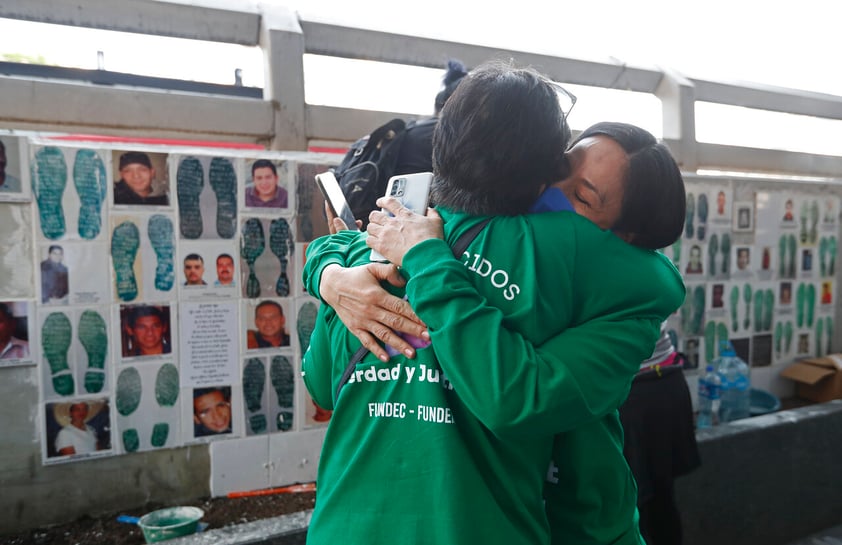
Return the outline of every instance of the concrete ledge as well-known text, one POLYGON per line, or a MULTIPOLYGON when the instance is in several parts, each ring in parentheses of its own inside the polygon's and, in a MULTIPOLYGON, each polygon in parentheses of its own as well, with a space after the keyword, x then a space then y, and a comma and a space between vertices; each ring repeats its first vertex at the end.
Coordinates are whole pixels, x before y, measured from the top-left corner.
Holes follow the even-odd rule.
POLYGON ((200 533, 167 541, 170 545, 244 545, 255 544, 280 545, 304 545, 306 538, 306 534, 312 511, 312 509, 300 512, 243 524, 210 530, 200 533))
MULTIPOLYGON (((837 508, 842 502, 842 465, 837 458, 842 446, 842 400, 764 415, 700 431, 698 436, 703 466, 676 482, 676 491, 683 520, 685 545, 745 545, 751 543, 770 545, 804 545, 842 543, 826 539, 842 535, 842 516, 837 508)), ((171 541, 172 545, 247 545, 256 543, 276 545, 304 544, 312 510, 210 531, 171 541)))
POLYGON ((700 431, 697 436, 703 465, 692 473, 676 480, 676 493, 684 527, 684 545, 742 545, 753 543, 768 545, 783 545, 842 523, 839 507, 842 503, 842 463, 838 460, 842 447, 842 399, 830 402, 751 418, 700 431))

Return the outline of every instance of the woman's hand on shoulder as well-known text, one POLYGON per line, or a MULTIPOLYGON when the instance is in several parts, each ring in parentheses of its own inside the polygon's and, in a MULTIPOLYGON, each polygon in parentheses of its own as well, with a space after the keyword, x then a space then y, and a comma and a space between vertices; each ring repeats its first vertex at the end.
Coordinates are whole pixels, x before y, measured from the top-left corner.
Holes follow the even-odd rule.
POLYGON ((367 245, 381 254, 393 264, 400 266, 407 251, 417 244, 425 240, 438 238, 443 239, 443 221, 437 212, 429 207, 426 215, 417 214, 402 205, 397 199, 390 197, 381 197, 376 203, 393 215, 380 211, 371 212, 369 218, 367 245))
POLYGON ((365 347, 383 361, 388 361, 389 357, 386 351, 377 341, 378 339, 411 358, 415 356, 415 349, 395 332, 403 332, 429 341, 429 335, 425 325, 413 312, 408 302, 387 292, 380 284, 382 280, 396 286, 403 286, 405 281, 394 264, 380 263, 371 263, 363 266, 347 268, 335 264, 327 266, 322 273, 319 289, 322 299, 334 309, 338 317, 351 333, 357 337, 365 347))

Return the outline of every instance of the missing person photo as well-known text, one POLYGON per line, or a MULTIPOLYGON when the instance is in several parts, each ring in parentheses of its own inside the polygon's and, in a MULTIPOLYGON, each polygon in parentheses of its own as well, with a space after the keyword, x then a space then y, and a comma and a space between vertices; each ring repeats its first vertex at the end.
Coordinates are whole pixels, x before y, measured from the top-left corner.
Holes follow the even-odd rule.
POLYGON ((0 367, 20 362, 27 362, 32 361, 29 343, 29 303, 20 301, 0 301, 0 367))
POLYGON ((287 178, 287 166, 285 162, 277 162, 266 159, 259 159, 247 164, 247 177, 245 189, 245 206, 259 208, 278 208, 285 209, 289 207, 289 189, 285 187, 287 178))
POLYGON ((169 186, 168 181, 167 158, 166 154, 140 151, 118 151, 114 150, 112 157, 115 170, 114 175, 114 205, 169 205, 169 186))
POLYGON ((166 306, 138 305, 125 305, 121 307, 122 353, 123 358, 135 357, 158 356, 171 353, 172 344, 171 339, 170 308, 166 306))

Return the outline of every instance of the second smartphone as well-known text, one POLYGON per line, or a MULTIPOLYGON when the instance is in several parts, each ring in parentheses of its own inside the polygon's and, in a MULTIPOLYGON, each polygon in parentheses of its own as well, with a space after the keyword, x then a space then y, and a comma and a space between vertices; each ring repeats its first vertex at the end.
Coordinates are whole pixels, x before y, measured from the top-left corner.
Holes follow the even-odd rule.
MULTIPOLYGON (((396 198, 407 208, 418 214, 425 215, 429 202, 429 195, 431 188, 433 177, 432 172, 422 172, 395 176, 391 177, 387 186, 385 196, 390 196, 396 198)), ((370 261, 387 261, 387 259, 376 251, 371 250, 370 261)))

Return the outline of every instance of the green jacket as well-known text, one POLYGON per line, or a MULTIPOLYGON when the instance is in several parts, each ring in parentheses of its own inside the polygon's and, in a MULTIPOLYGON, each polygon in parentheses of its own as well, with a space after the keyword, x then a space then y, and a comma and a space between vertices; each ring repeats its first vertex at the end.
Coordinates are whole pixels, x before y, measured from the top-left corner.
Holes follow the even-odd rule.
MULTIPOLYGON (((684 288, 680 275, 663 255, 633 247, 571 212, 493 218, 458 261, 449 249, 461 233, 482 219, 442 210, 446 241, 428 240, 409 250, 401 268, 408 281, 405 293, 419 317, 429 326, 434 348, 421 349, 414 361, 398 355, 384 365, 369 354, 336 399, 340 376, 359 343, 341 324, 332 309, 323 304, 303 367, 305 382, 317 404, 335 411, 325 438, 318 476, 319 495, 307 539, 322 544, 341 537, 347 543, 549 543, 548 528, 541 494, 551 455, 572 471, 597 467, 597 459, 608 468, 570 482, 558 481, 564 492, 558 502, 548 487, 549 515, 557 503, 581 512, 570 519, 586 517, 593 505, 576 503, 587 489, 623 495, 622 508, 599 524, 611 524, 615 540, 628 533, 636 538, 634 482, 622 456, 622 430, 611 427, 640 362, 652 353, 661 322, 683 302, 684 288), (597 451, 566 451, 564 433, 574 436, 590 425, 597 451), (617 475, 625 476, 625 489, 619 489, 617 475)), ((317 294, 321 271, 329 262, 353 267, 368 262, 365 234, 346 232, 310 243, 303 281, 311 294, 317 294)), ((552 521, 554 536, 566 543, 582 529, 560 527, 552 521)))

